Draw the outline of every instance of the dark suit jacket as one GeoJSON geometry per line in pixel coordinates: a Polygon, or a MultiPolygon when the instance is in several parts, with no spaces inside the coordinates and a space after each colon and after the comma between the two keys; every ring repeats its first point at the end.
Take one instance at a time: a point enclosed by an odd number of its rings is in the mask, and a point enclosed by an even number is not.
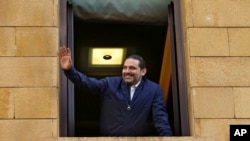
{"type": "Polygon", "coordinates": [[[101,115],[101,119],[100,134],[104,136],[146,136],[150,131],[150,126],[152,119],[157,132],[162,136],[168,136],[173,135],[169,124],[168,117],[165,106],[164,106],[162,89],[155,83],[149,80],[144,78],[136,89],[132,100],[130,100],[129,95],[129,89],[121,77],[107,77],[103,79],[98,80],[94,78],[89,77],[79,72],[74,68],[69,69],[71,70],[64,71],[67,77],[75,84],[83,87],[90,90],[94,93],[100,94],[102,100],[101,115]]]}

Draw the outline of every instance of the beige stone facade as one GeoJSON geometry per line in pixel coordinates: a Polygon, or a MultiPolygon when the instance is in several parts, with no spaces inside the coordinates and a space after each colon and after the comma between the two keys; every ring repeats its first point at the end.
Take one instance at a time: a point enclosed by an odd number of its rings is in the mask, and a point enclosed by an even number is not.
{"type": "Polygon", "coordinates": [[[194,122],[193,127],[193,136],[199,137],[214,137],[215,140],[225,141],[229,141],[229,124],[250,124],[249,107],[249,97],[250,77],[249,73],[250,65],[250,39],[250,19],[249,12],[250,1],[244,0],[240,1],[226,0],[206,1],[208,0],[184,0],[185,10],[184,15],[186,38],[186,49],[189,74],[187,74],[190,91],[190,105],[193,112],[191,118],[194,122]]]}
{"type": "Polygon", "coordinates": [[[9,0],[7,1],[0,1],[0,62],[1,66],[0,83],[0,141],[40,141],[58,137],[58,62],[57,58],[58,40],[58,0],[9,0]]]}
{"type": "Polygon", "coordinates": [[[0,140],[4,141],[109,141],[117,140],[124,141],[139,141],[143,140],[158,141],[225,141],[229,141],[229,124],[250,124],[250,70],[250,0],[218,0],[214,1],[204,0],[182,0],[182,5],[186,59],[187,65],[188,91],[190,115],[191,137],[173,137],[159,138],[155,137],[147,138],[66,138],[58,137],[59,124],[58,101],[59,96],[58,89],[58,81],[59,81],[57,53],[58,45],[58,17],[59,0],[0,0],[0,61],[1,67],[0,80],[0,140]]]}

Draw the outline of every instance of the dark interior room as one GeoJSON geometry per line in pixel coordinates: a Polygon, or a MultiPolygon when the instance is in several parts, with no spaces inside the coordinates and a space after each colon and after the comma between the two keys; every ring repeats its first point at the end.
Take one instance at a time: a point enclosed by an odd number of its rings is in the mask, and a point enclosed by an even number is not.
{"type": "MultiPolygon", "coordinates": [[[[140,24],[136,24],[128,23],[130,24],[120,23],[96,22],[84,21],[75,17],[74,20],[74,64],[77,69],[82,72],[89,76],[94,77],[100,79],[106,76],[110,76],[121,75],[122,66],[114,67],[91,67],[88,65],[89,53],[89,48],[94,47],[106,48],[109,47],[121,47],[126,48],[126,56],[133,54],[137,54],[141,55],[145,59],[148,71],[146,77],[151,80],[157,83],[159,82],[160,75],[163,55],[165,45],[167,26],[158,25],[140,24]]],[[[93,95],[89,92],[75,86],[75,136],[98,136],[98,128],[100,108],[100,103],[99,96],[93,95]]]]}

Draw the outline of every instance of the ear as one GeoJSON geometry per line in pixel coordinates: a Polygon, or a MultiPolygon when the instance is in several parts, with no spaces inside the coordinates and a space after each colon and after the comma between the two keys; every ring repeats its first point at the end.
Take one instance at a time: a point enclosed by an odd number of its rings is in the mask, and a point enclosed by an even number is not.
{"type": "Polygon", "coordinates": [[[145,75],[147,71],[147,69],[145,68],[141,70],[142,76],[146,76],[145,75]]]}

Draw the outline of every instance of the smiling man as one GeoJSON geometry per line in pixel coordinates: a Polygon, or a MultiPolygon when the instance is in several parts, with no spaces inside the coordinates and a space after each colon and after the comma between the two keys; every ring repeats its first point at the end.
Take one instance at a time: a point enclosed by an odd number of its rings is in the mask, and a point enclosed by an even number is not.
{"type": "Polygon", "coordinates": [[[140,56],[136,55],[132,55],[128,57],[127,58],[124,63],[122,73],[123,79],[127,85],[134,85],[140,82],[143,76],[145,75],[147,70],[146,69],[144,61],[140,56]]]}
{"type": "Polygon", "coordinates": [[[153,122],[155,128],[160,136],[171,136],[172,134],[171,128],[169,124],[168,117],[164,103],[163,98],[163,94],[162,90],[159,85],[149,80],[144,77],[147,71],[145,62],[143,58],[138,55],[132,55],[126,58],[124,62],[122,72],[122,76],[112,77],[107,77],[99,80],[94,78],[89,77],[78,71],[73,67],[71,57],[71,53],[69,48],[65,47],[60,47],[58,53],[60,65],[68,79],[70,79],[73,83],[91,91],[101,96],[102,103],[101,108],[101,115],[100,136],[148,136],[151,130],[151,123],[153,122]]]}

